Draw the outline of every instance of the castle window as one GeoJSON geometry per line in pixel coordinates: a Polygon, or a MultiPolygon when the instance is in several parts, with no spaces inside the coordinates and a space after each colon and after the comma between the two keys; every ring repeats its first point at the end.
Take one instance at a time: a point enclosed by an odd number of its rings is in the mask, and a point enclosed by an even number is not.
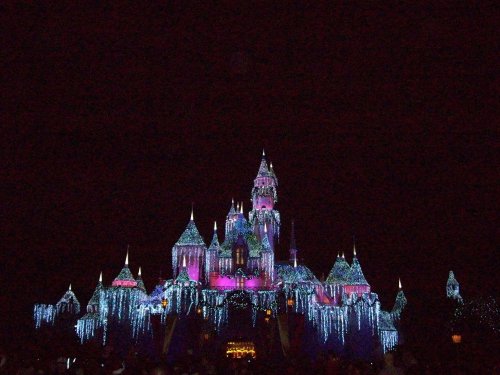
{"type": "Polygon", "coordinates": [[[243,265],[244,264],[243,259],[243,249],[241,248],[237,248],[236,251],[236,265],[239,266],[243,265]]]}

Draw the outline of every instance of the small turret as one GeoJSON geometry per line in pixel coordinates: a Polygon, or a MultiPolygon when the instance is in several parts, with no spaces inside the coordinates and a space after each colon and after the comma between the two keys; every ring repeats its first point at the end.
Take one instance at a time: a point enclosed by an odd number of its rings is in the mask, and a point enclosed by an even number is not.
{"type": "Polygon", "coordinates": [[[99,278],[99,280],[91,298],[88,303],[87,308],[87,313],[98,313],[99,311],[100,299],[100,293],[103,287],[102,280],[102,273],[101,271],[99,278]]]}
{"type": "Polygon", "coordinates": [[[446,287],[447,297],[453,299],[454,299],[462,304],[463,300],[460,294],[459,288],[459,284],[454,275],[453,271],[449,270],[449,276],[446,287]]]}
{"type": "Polygon", "coordinates": [[[402,288],[401,279],[399,279],[399,284],[398,292],[396,298],[395,303],[391,312],[391,314],[392,314],[399,319],[400,315],[407,303],[407,300],[405,296],[402,288]]]}
{"type": "Polygon", "coordinates": [[[75,315],[80,313],[80,304],[73,291],[72,292],[71,283],[68,288],[68,289],[59,301],[57,302],[56,307],[57,314],[66,313],[75,315]]]}
{"type": "Polygon", "coordinates": [[[137,287],[143,291],[146,292],[145,284],[144,284],[141,273],[141,267],[139,267],[138,271],[138,275],[136,280],[137,282],[137,287]]]}
{"type": "Polygon", "coordinates": [[[220,250],[220,244],[218,239],[217,230],[217,224],[215,220],[214,224],[214,228],[213,237],[210,245],[207,251],[205,268],[205,279],[208,283],[211,272],[217,272],[218,268],[218,264],[217,259],[218,253],[220,250]]]}
{"type": "Polygon", "coordinates": [[[229,211],[226,217],[225,228],[225,235],[226,239],[228,237],[230,232],[233,230],[235,221],[237,220],[239,212],[239,205],[236,210],[234,204],[234,199],[232,199],[231,202],[231,206],[229,211]]]}
{"type": "Polygon", "coordinates": [[[338,254],[335,262],[326,280],[326,284],[334,284],[345,285],[348,280],[350,272],[350,266],[346,261],[344,255],[342,257],[338,254]]]}
{"type": "Polygon", "coordinates": [[[203,239],[200,234],[195,224],[193,209],[191,212],[190,220],[185,229],[172,249],[172,257],[173,275],[175,279],[179,271],[179,264],[183,257],[187,257],[187,268],[189,275],[192,280],[199,281],[202,279],[203,270],[203,266],[205,262],[205,254],[207,249],[203,239]]]}
{"type": "Polygon", "coordinates": [[[292,219],[291,228],[290,248],[289,251],[289,261],[290,263],[295,265],[297,262],[297,253],[298,251],[296,246],[295,231],[294,226],[294,222],[292,219]]]}
{"type": "Polygon", "coordinates": [[[346,293],[356,293],[359,295],[363,293],[370,293],[370,286],[365,278],[363,273],[359,262],[357,257],[355,244],[353,250],[353,260],[347,280],[346,285],[344,289],[346,293]]]}
{"type": "Polygon", "coordinates": [[[134,278],[128,266],[129,262],[129,252],[127,248],[127,253],[126,255],[124,267],[122,269],[115,279],[113,280],[112,285],[114,287],[128,287],[128,288],[137,286],[137,282],[134,278]]]}

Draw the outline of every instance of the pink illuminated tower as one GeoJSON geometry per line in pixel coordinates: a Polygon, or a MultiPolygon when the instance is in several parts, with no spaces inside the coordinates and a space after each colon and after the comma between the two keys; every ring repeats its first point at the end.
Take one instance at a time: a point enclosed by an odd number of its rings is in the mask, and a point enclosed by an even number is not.
{"type": "Polygon", "coordinates": [[[186,228],[178,240],[173,247],[172,253],[173,277],[176,278],[179,273],[184,258],[185,256],[187,270],[190,279],[201,282],[203,277],[205,261],[205,255],[207,248],[195,224],[193,212],[191,212],[191,218],[186,228]]]}
{"type": "Polygon", "coordinates": [[[273,208],[277,201],[277,191],[278,181],[271,164],[269,169],[263,150],[260,166],[257,175],[254,181],[254,186],[252,190],[252,209],[249,214],[249,220],[252,225],[257,238],[262,242],[263,236],[267,235],[272,252],[274,253],[275,247],[275,241],[279,241],[280,213],[273,208]],[[268,233],[264,234],[264,227],[266,223],[268,233]]]}

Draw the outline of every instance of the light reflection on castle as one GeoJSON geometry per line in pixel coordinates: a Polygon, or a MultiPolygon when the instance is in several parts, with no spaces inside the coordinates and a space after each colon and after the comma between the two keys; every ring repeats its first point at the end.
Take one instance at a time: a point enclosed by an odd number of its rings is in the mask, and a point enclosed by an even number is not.
{"type": "MultiPolygon", "coordinates": [[[[288,261],[275,263],[275,244],[279,238],[281,221],[279,213],[276,209],[278,180],[272,166],[267,164],[264,152],[252,191],[252,209],[245,218],[243,203],[235,205],[232,201],[224,226],[224,242],[219,241],[215,223],[211,244],[207,247],[196,226],[193,213],[184,231],[172,249],[172,263],[173,279],[162,282],[148,295],[139,271],[135,278],[128,266],[128,251],[125,265],[109,287],[102,284],[102,276],[87,306],[86,313],[77,321],[76,329],[81,342],[96,339],[105,343],[112,329],[128,330],[131,338],[142,341],[152,337],[152,321],[156,315],[163,324],[167,324],[168,317],[189,317],[199,312],[215,331],[220,332],[239,324],[230,320],[230,311],[234,308],[251,310],[251,324],[255,326],[287,314],[304,315],[309,334],[316,336],[320,345],[342,351],[347,342],[379,342],[384,352],[398,344],[400,315],[407,301],[400,285],[392,311],[382,311],[377,294],[373,292],[364,276],[354,246],[351,266],[346,260],[344,254],[338,256],[326,280],[321,283],[304,264],[298,264],[293,225],[288,261]]],[[[34,316],[36,328],[57,324],[58,316],[64,313],[80,314],[79,301],[69,289],[56,305],[35,305],[34,316]]]]}

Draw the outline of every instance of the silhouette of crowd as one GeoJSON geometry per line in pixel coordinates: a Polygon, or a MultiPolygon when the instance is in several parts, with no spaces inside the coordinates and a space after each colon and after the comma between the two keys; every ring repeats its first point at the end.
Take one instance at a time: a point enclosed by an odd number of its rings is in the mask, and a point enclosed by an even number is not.
{"type": "Polygon", "coordinates": [[[485,373],[500,374],[500,363],[487,369],[476,363],[459,362],[454,358],[416,358],[411,351],[401,348],[395,352],[386,354],[379,361],[371,362],[345,359],[337,356],[332,352],[320,353],[314,358],[298,356],[291,358],[274,360],[254,358],[209,358],[203,355],[198,356],[189,348],[185,354],[174,359],[161,361],[140,355],[132,349],[125,355],[119,355],[111,344],[103,347],[85,348],[75,357],[66,357],[59,355],[48,356],[48,358],[39,357],[28,352],[10,353],[4,350],[0,350],[0,374],[19,375],[122,375],[219,374],[241,375],[262,374],[277,374],[292,375],[296,374],[327,375],[335,374],[358,375],[372,374],[377,375],[450,374],[481,374],[485,373]]]}

